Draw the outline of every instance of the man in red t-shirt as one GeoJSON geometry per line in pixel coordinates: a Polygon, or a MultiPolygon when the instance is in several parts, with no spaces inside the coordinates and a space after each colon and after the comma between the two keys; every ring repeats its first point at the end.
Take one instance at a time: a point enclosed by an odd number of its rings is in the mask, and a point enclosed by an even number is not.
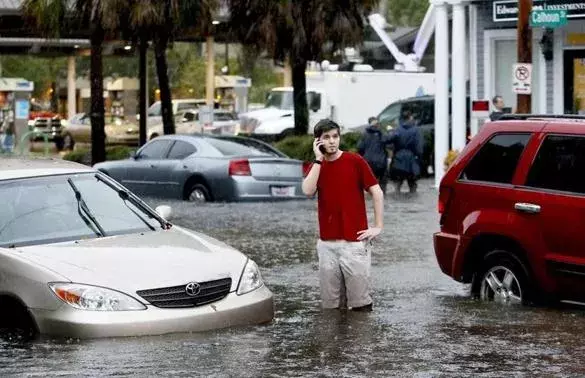
{"type": "Polygon", "coordinates": [[[333,121],[324,118],[315,127],[314,132],[315,140],[313,146],[315,160],[302,186],[303,192],[310,197],[318,193],[318,216],[320,236],[317,246],[322,304],[323,308],[342,308],[346,299],[347,307],[353,310],[372,311],[372,299],[370,295],[370,280],[371,252],[367,246],[371,240],[379,235],[383,227],[383,193],[368,163],[358,154],[339,150],[340,140],[340,127],[333,121]],[[372,195],[374,204],[375,222],[374,227],[368,228],[364,190],[372,195]]]}

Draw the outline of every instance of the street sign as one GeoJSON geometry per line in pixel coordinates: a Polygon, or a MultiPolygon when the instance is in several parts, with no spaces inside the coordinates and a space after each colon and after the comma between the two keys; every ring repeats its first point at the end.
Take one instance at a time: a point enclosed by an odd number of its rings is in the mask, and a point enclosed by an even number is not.
{"type": "Polygon", "coordinates": [[[548,28],[555,28],[563,26],[567,24],[567,12],[564,10],[532,10],[530,17],[530,26],[534,28],[535,27],[548,28]]]}
{"type": "Polygon", "coordinates": [[[532,82],[532,64],[526,63],[517,63],[513,65],[513,85],[512,83],[514,93],[519,94],[531,94],[532,82]]]}

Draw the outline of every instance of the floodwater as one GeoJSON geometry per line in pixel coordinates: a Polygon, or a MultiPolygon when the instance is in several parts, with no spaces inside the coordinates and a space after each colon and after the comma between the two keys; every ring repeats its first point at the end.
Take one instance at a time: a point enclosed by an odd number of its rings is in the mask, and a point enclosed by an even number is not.
{"type": "Polygon", "coordinates": [[[373,249],[372,277],[374,310],[371,314],[320,310],[316,253],[316,202],[311,200],[293,202],[197,205],[181,202],[149,200],[152,205],[167,204],[174,206],[175,223],[203,232],[227,242],[252,257],[260,267],[267,285],[275,293],[276,313],[274,321],[268,325],[244,327],[190,334],[95,340],[55,339],[42,338],[29,342],[5,335],[0,337],[0,376],[144,376],[259,377],[306,376],[312,377],[389,376],[486,376],[490,377],[547,375],[568,376],[585,374],[585,310],[578,308],[533,308],[482,303],[468,297],[468,287],[455,282],[441,272],[436,262],[432,246],[432,233],[437,229],[436,194],[431,181],[422,181],[419,195],[397,197],[390,195],[385,204],[385,230],[373,249]]]}

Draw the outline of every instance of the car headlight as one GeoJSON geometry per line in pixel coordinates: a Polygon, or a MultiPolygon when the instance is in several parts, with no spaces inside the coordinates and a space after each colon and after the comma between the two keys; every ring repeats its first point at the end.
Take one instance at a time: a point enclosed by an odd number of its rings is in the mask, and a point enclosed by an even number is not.
{"type": "Polygon", "coordinates": [[[77,309],[93,311],[124,311],[145,310],[146,306],[139,302],[135,299],[127,295],[117,291],[105,288],[81,284],[67,283],[50,283],[49,286],[56,296],[61,300],[77,309]]]}
{"type": "Polygon", "coordinates": [[[260,272],[256,263],[252,260],[248,259],[243,271],[238,287],[237,294],[242,295],[250,292],[259,288],[263,285],[263,281],[260,272]]]}

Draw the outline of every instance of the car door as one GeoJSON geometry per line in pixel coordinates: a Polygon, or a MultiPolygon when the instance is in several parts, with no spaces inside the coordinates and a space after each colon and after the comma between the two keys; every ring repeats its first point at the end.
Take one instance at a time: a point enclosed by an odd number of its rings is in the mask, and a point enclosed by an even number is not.
{"type": "Polygon", "coordinates": [[[538,256],[547,273],[555,283],[559,292],[564,298],[585,299],[585,225],[585,155],[585,136],[556,133],[546,133],[528,173],[523,186],[519,187],[516,209],[537,224],[541,234],[544,256],[538,256]]]}
{"type": "Polygon", "coordinates": [[[67,128],[67,130],[75,142],[86,143],[91,142],[91,124],[90,119],[88,115],[84,113],[73,116],[67,128]]]}
{"type": "Polygon", "coordinates": [[[162,168],[166,157],[173,140],[156,138],[148,143],[138,151],[132,162],[130,162],[125,175],[121,180],[122,184],[134,191],[137,195],[153,196],[157,196],[164,191],[161,190],[161,181],[164,182],[165,178],[164,170],[162,168]]]}
{"type": "Polygon", "coordinates": [[[185,176],[190,173],[188,166],[184,163],[184,159],[192,155],[197,152],[197,148],[190,142],[180,140],[176,140],[172,145],[169,152],[164,160],[160,161],[155,169],[158,171],[157,177],[159,181],[161,192],[159,196],[169,197],[182,199],[183,195],[183,189],[182,184],[185,180],[185,176]]]}
{"type": "Polygon", "coordinates": [[[196,133],[202,131],[197,128],[198,115],[197,111],[190,110],[186,110],[179,121],[176,124],[176,134],[191,134],[196,133]]]}

